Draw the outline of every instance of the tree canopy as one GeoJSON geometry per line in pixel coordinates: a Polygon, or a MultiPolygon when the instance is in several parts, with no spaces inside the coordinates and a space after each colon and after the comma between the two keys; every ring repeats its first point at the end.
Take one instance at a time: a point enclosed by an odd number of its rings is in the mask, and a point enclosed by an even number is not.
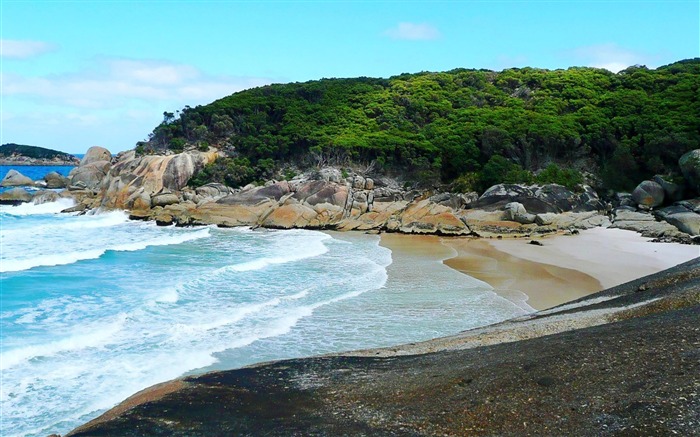
{"type": "Polygon", "coordinates": [[[330,164],[343,165],[375,163],[375,168],[390,172],[399,172],[414,180],[450,182],[458,180],[484,184],[503,174],[515,180],[534,178],[544,170],[544,178],[576,181],[581,170],[602,178],[602,185],[621,190],[655,174],[677,173],[677,159],[686,151],[700,147],[700,57],[653,69],[635,65],[616,74],[603,69],[575,67],[564,70],[521,68],[495,71],[458,69],[447,72],[404,74],[386,79],[377,78],[325,79],[302,83],[276,84],[243,91],[205,105],[164,114],[164,120],[136,150],[146,153],[214,146],[228,152],[231,158],[214,165],[197,181],[216,180],[240,184],[265,176],[291,162],[303,166],[330,164]]]}

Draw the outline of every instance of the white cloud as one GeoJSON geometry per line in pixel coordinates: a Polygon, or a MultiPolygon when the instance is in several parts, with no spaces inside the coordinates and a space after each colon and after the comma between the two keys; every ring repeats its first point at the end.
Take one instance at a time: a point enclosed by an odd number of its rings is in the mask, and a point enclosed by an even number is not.
{"type": "Polygon", "coordinates": [[[56,49],[54,45],[46,42],[26,40],[16,40],[2,39],[0,42],[0,57],[7,59],[25,59],[40,55],[44,53],[52,51],[56,49]]]}
{"type": "Polygon", "coordinates": [[[176,106],[202,104],[247,88],[268,84],[270,80],[262,78],[223,76],[210,76],[189,65],[170,63],[161,61],[121,59],[98,60],[89,70],[77,73],[39,77],[30,77],[9,73],[2,73],[3,95],[29,98],[59,104],[82,108],[118,108],[133,100],[152,102],[171,102],[176,106]]]}
{"type": "Polygon", "coordinates": [[[423,23],[419,23],[401,22],[396,26],[385,31],[384,35],[397,40],[434,40],[440,37],[441,35],[438,29],[429,24],[423,23]]]}
{"type": "Polygon", "coordinates": [[[2,83],[3,103],[2,118],[4,122],[2,136],[5,140],[25,144],[35,144],[76,153],[84,152],[90,145],[104,145],[114,152],[132,148],[137,141],[144,139],[161,120],[163,111],[174,111],[187,105],[194,106],[207,103],[247,88],[268,84],[272,81],[265,78],[210,75],[190,65],[162,61],[126,59],[96,59],[83,71],[54,75],[33,76],[4,71],[0,73],[2,83]]]}
{"type": "Polygon", "coordinates": [[[623,48],[613,43],[609,43],[576,48],[571,53],[579,62],[583,62],[587,66],[599,68],[603,68],[616,73],[630,66],[640,64],[646,64],[654,60],[651,56],[623,48]]]}

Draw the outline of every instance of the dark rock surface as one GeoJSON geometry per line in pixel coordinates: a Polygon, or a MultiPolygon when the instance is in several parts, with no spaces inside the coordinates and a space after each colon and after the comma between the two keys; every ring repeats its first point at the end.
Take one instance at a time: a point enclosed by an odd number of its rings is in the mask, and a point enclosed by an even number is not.
{"type": "Polygon", "coordinates": [[[146,389],[99,418],[71,432],[68,436],[108,436],[319,435],[455,436],[472,435],[567,435],[590,436],[635,435],[698,435],[700,419],[700,257],[687,263],[535,315],[442,339],[383,350],[365,351],[363,356],[333,356],[281,361],[252,367],[188,377],[146,389]]]}
{"type": "Polygon", "coordinates": [[[278,201],[285,195],[289,194],[292,191],[287,182],[279,182],[268,186],[246,189],[219,199],[216,203],[227,205],[254,205],[262,201],[273,199],[278,201]]]}
{"type": "Polygon", "coordinates": [[[577,212],[602,210],[606,208],[596,194],[590,187],[585,187],[584,192],[577,194],[562,186],[553,184],[542,186],[526,186],[514,184],[499,184],[490,188],[474,203],[472,207],[488,210],[499,210],[507,203],[514,202],[521,203],[530,214],[548,213],[559,213],[567,211],[573,211],[577,212]]]}

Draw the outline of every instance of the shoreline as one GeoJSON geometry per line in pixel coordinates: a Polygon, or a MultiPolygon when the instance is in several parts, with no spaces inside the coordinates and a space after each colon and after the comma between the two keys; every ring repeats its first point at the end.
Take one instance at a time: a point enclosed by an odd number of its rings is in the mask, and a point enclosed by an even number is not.
{"type": "Polygon", "coordinates": [[[667,269],[700,256],[700,247],[673,243],[649,243],[650,238],[646,238],[633,231],[604,228],[594,228],[582,231],[579,235],[550,235],[536,239],[543,246],[528,244],[530,239],[494,239],[384,233],[380,235],[380,244],[390,249],[441,260],[443,264],[457,271],[487,284],[497,294],[530,313],[547,309],[573,301],[605,289],[667,269]]]}
{"type": "Polygon", "coordinates": [[[700,384],[693,346],[700,340],[697,328],[700,300],[700,257],[682,265],[601,292],[571,305],[438,339],[388,348],[263,363],[248,367],[181,378],[137,392],[115,408],[68,433],[66,436],[121,435],[137,426],[141,433],[179,436],[264,433],[270,435],[306,434],[329,435],[344,433],[363,435],[464,435],[466,429],[474,435],[537,435],[610,434],[621,429],[646,430],[655,434],[692,435],[696,428],[698,399],[687,395],[700,384]]]}

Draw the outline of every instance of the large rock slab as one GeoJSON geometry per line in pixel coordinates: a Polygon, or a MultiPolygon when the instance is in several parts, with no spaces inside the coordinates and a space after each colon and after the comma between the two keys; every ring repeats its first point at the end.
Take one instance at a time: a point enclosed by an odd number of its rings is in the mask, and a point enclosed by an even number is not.
{"type": "Polygon", "coordinates": [[[679,230],[692,236],[700,235],[700,215],[682,204],[678,204],[661,209],[656,212],[656,216],[679,229],[679,230]]]}
{"type": "Polygon", "coordinates": [[[309,228],[312,221],[315,221],[317,217],[317,212],[308,206],[297,203],[293,204],[286,204],[272,211],[262,222],[262,226],[269,228],[287,229],[296,228],[309,228]]]}
{"type": "Polygon", "coordinates": [[[10,187],[33,186],[35,182],[30,178],[11,168],[7,173],[5,177],[0,182],[0,187],[10,187]]]}
{"type": "Polygon", "coordinates": [[[210,183],[196,188],[195,191],[196,194],[204,198],[220,198],[235,192],[232,188],[220,183],[210,183]]]}
{"type": "Polygon", "coordinates": [[[190,212],[190,220],[189,224],[201,225],[202,224],[213,224],[224,227],[247,226],[258,226],[262,220],[278,207],[278,203],[268,199],[260,202],[254,205],[238,204],[224,204],[216,202],[210,202],[199,206],[190,212]]]}
{"type": "Polygon", "coordinates": [[[392,226],[390,221],[387,225],[388,230],[396,230],[403,233],[416,234],[461,235],[467,235],[471,232],[467,225],[456,216],[451,208],[433,203],[428,200],[424,200],[412,203],[399,215],[398,222],[392,226]]]}
{"type": "Polygon", "coordinates": [[[268,186],[245,189],[237,193],[231,194],[218,200],[217,203],[225,205],[254,205],[264,201],[279,201],[282,197],[292,193],[291,187],[287,181],[281,181],[268,186]]]}

